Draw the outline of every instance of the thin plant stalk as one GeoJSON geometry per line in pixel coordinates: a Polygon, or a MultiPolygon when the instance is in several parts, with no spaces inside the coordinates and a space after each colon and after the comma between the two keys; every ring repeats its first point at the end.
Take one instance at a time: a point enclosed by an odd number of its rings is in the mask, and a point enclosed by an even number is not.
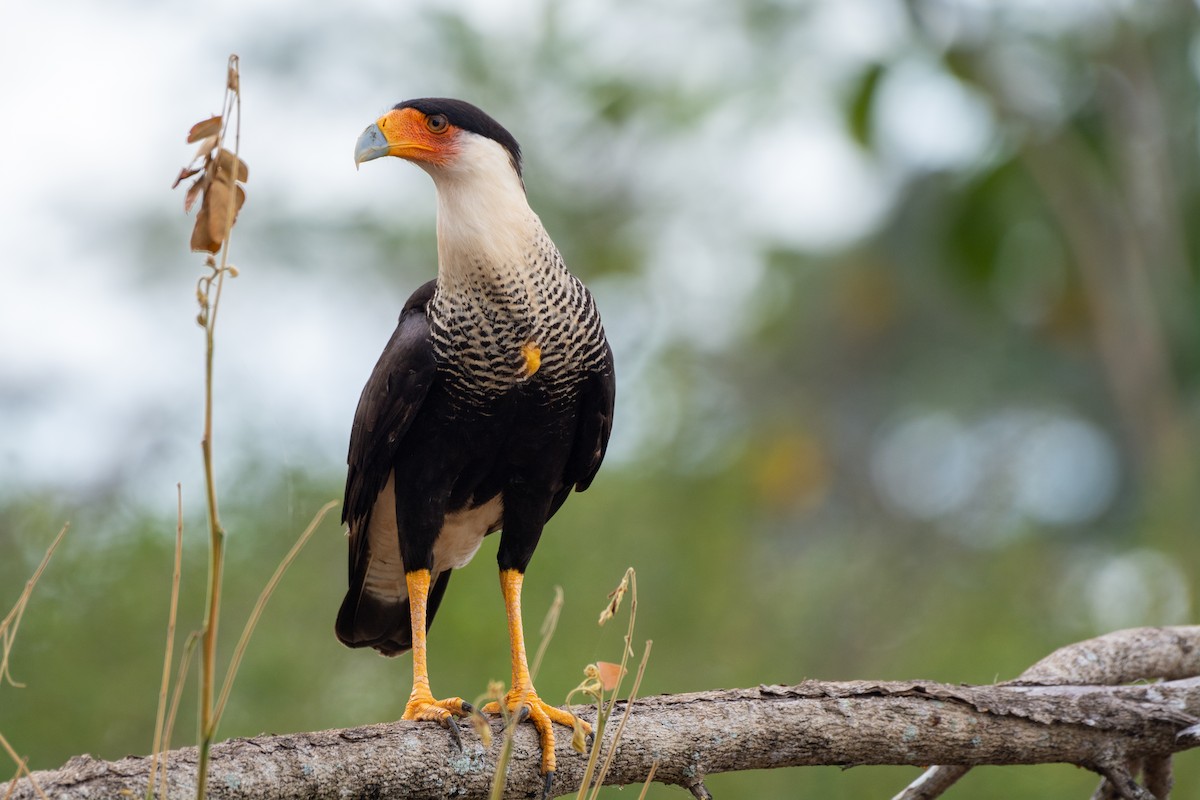
{"type": "MultiPolygon", "coordinates": [[[[591,798],[597,797],[604,780],[611,766],[616,750],[616,745],[623,733],[626,724],[632,712],[633,707],[645,670],[652,645],[652,640],[647,640],[641,661],[626,703],[626,709],[616,730],[606,758],[597,776],[591,798]]],[[[617,693],[614,689],[613,704],[615,705],[617,693]]]]}
{"type": "Polygon", "coordinates": [[[214,727],[218,724],[226,706],[233,683],[252,634],[266,605],[284,574],[330,510],[338,504],[338,500],[331,500],[320,509],[280,563],[271,578],[261,592],[243,629],[224,679],[213,717],[214,727]]]}
{"type": "MultiPolygon", "coordinates": [[[[214,696],[216,665],[216,648],[224,562],[225,531],[220,523],[213,458],[213,367],[215,347],[215,329],[225,274],[229,270],[228,255],[236,204],[227,204],[220,263],[215,272],[215,290],[210,300],[208,291],[203,291],[205,340],[205,397],[204,428],[201,446],[203,456],[210,539],[209,577],[207,593],[207,612],[201,640],[200,734],[196,800],[204,800],[207,784],[210,750],[216,731],[214,696]]],[[[227,131],[231,114],[236,112],[233,155],[237,158],[240,147],[240,96],[238,74],[238,56],[230,55],[222,127],[217,144],[218,148],[227,131]]]]}
{"type": "Polygon", "coordinates": [[[193,631],[186,640],[184,644],[174,691],[162,738],[163,744],[163,767],[161,773],[161,798],[167,798],[168,778],[168,755],[176,718],[187,676],[191,662],[200,639],[199,631],[193,631]]]}
{"type": "Polygon", "coordinates": [[[555,597],[540,628],[541,638],[530,671],[531,682],[535,680],[546,652],[556,630],[564,603],[564,593],[561,586],[555,586],[555,597]]]}
{"type": "Polygon", "coordinates": [[[0,623],[0,684],[6,682],[15,688],[21,688],[23,685],[14,681],[8,669],[9,656],[26,606],[35,586],[46,568],[50,560],[69,528],[69,523],[66,523],[47,549],[41,561],[28,581],[13,607],[0,623]]]}
{"type": "Polygon", "coordinates": [[[655,774],[660,763],[660,759],[655,759],[652,764],[645,781],[639,794],[638,800],[644,800],[653,781],[655,774]]]}
{"type": "MultiPolygon", "coordinates": [[[[507,780],[507,768],[511,758],[517,720],[517,715],[504,714],[502,718],[504,722],[504,730],[502,738],[501,750],[498,756],[496,767],[489,793],[489,800],[499,800],[503,798],[507,780]]],[[[500,705],[502,710],[505,704],[501,701],[500,705]]]]}
{"type": "MultiPolygon", "coordinates": [[[[620,685],[626,672],[628,660],[632,653],[631,645],[636,619],[637,598],[636,583],[636,571],[630,566],[612,596],[612,600],[599,619],[602,625],[614,615],[628,586],[630,597],[630,614],[618,676],[611,695],[606,705],[602,686],[597,692],[597,719],[594,734],[593,744],[577,796],[577,800],[595,796],[599,785],[589,793],[597,767],[606,724],[614,709],[620,692],[620,685]]],[[[604,772],[606,772],[624,725],[624,719],[610,745],[609,756],[605,763],[604,772]]],[[[649,655],[650,644],[649,640],[635,682],[635,691],[640,682],[645,666],[645,657],[649,655]]]]}
{"type": "MultiPolygon", "coordinates": [[[[0,684],[6,681],[16,689],[23,686],[13,680],[8,670],[8,661],[23,614],[34,588],[69,528],[69,523],[66,523],[49,546],[30,579],[26,583],[13,607],[0,623],[0,684]]],[[[22,774],[26,775],[37,795],[44,800],[49,800],[28,768],[26,760],[19,755],[4,736],[0,732],[0,747],[10,756],[17,766],[17,771],[5,794],[5,800],[11,797],[22,774]]]]}
{"type": "Polygon", "coordinates": [[[15,787],[15,781],[24,773],[28,778],[37,795],[43,800],[50,800],[38,784],[26,764],[26,760],[20,757],[4,736],[0,733],[0,744],[7,753],[17,763],[17,773],[14,778],[6,797],[12,794],[15,787]]]}
{"type": "Polygon", "coordinates": [[[590,751],[585,771],[577,796],[577,800],[585,800],[592,777],[595,773],[604,736],[606,716],[604,711],[603,692],[597,697],[597,717],[593,735],[593,744],[590,751]]]}
{"type": "Polygon", "coordinates": [[[10,800],[14,793],[16,788],[16,782],[20,779],[22,772],[26,767],[24,761],[18,765],[18,768],[12,779],[8,783],[8,788],[4,796],[3,800],[10,800]]]}
{"type": "MultiPolygon", "coordinates": [[[[177,522],[172,583],[167,635],[154,734],[150,772],[146,793],[146,800],[152,800],[153,796],[160,756],[166,749],[162,739],[168,702],[168,693],[169,689],[181,578],[183,520],[181,484],[177,484],[177,522]]],[[[166,768],[164,755],[164,773],[166,768]]]]}

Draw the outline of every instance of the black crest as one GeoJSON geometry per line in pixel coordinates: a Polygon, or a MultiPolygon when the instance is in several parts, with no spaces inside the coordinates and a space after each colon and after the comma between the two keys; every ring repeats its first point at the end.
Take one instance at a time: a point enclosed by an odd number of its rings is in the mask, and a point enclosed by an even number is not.
{"type": "Polygon", "coordinates": [[[508,151],[515,171],[521,177],[521,159],[520,146],[511,133],[490,116],[477,107],[465,101],[448,98],[420,98],[405,101],[396,105],[394,109],[412,108],[426,115],[443,114],[450,123],[460,128],[495,141],[508,151]]]}

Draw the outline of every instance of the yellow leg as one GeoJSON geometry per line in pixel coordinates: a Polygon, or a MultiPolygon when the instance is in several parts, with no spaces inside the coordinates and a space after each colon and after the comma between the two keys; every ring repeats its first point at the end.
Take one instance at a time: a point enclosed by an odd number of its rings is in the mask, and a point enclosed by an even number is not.
{"type": "MultiPolygon", "coordinates": [[[[542,773],[546,774],[555,771],[555,746],[552,723],[572,727],[575,718],[570,713],[545,703],[537,695],[530,678],[524,641],[521,610],[521,593],[523,574],[514,568],[500,571],[500,581],[506,607],[510,640],[512,671],[512,687],[502,700],[509,713],[519,713],[522,708],[528,708],[529,719],[537,728],[542,748],[542,773]]],[[[499,703],[492,702],[484,707],[483,711],[489,713],[500,713],[499,703]]],[[[590,724],[580,720],[587,734],[591,732],[590,724]]]]}
{"type": "Polygon", "coordinates": [[[433,698],[430,688],[427,663],[426,628],[426,609],[432,574],[428,569],[405,573],[411,611],[413,670],[413,688],[402,719],[411,720],[438,721],[446,726],[452,716],[465,716],[470,712],[460,697],[438,701],[433,698]]]}

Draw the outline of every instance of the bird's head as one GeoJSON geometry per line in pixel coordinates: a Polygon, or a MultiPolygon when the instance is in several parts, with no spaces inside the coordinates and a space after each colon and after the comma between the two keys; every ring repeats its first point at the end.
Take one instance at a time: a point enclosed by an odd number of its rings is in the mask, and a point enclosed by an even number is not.
{"type": "Polygon", "coordinates": [[[401,102],[367,127],[357,141],[355,152],[355,165],[384,156],[397,156],[421,166],[435,178],[510,169],[520,181],[521,175],[520,147],[512,134],[484,112],[470,103],[449,98],[423,98],[401,102]]]}

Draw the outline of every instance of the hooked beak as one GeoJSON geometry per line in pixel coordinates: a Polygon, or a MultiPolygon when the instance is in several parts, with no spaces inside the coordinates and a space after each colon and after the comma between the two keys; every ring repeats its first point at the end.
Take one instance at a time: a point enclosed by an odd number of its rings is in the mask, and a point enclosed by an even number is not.
{"type": "Polygon", "coordinates": [[[364,130],[357,141],[354,155],[356,168],[363,162],[389,155],[391,146],[377,123],[373,123],[364,130]]]}

